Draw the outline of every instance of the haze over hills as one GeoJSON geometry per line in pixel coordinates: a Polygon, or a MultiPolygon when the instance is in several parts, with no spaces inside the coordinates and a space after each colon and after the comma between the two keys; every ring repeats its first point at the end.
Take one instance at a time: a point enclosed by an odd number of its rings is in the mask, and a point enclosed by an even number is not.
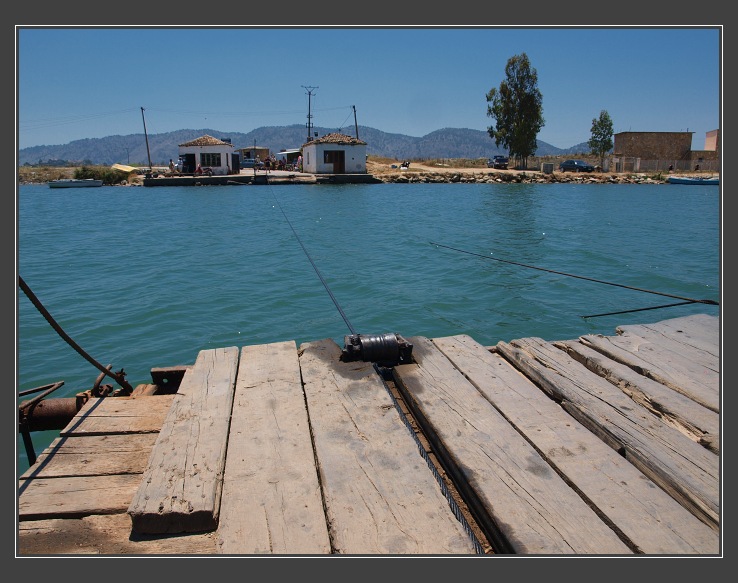
{"type": "MultiPolygon", "coordinates": [[[[486,131],[457,128],[444,128],[420,137],[389,133],[365,126],[358,126],[358,137],[367,143],[367,154],[398,159],[416,160],[447,158],[485,158],[508,152],[497,147],[486,131]]],[[[145,133],[123,135],[115,135],[102,138],[75,140],[67,144],[35,146],[18,150],[18,165],[44,164],[50,161],[65,161],[96,165],[110,165],[115,163],[148,166],[148,157],[145,133]]],[[[268,147],[275,154],[281,150],[301,147],[307,141],[306,126],[299,124],[287,126],[260,127],[247,133],[227,132],[211,129],[188,129],[158,134],[148,135],[148,146],[152,165],[166,165],[170,159],[177,159],[179,145],[204,135],[231,141],[235,148],[254,146],[268,147]]],[[[566,149],[558,148],[539,140],[535,156],[562,155],[586,153],[590,150],[585,142],[566,149]]],[[[356,137],[356,128],[325,128],[315,126],[312,131],[320,136],[337,131],[356,137]]]]}

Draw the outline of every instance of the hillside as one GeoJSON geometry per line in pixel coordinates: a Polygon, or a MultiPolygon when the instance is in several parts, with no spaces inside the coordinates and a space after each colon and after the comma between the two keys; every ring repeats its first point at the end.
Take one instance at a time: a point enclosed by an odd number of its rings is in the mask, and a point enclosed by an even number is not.
{"type": "MultiPolygon", "coordinates": [[[[367,154],[397,159],[417,160],[447,158],[486,158],[507,152],[496,147],[486,131],[455,128],[444,128],[420,137],[389,133],[365,126],[358,126],[358,137],[367,143],[367,154]]],[[[18,165],[46,164],[50,161],[66,161],[85,164],[106,165],[117,163],[146,166],[148,162],[145,135],[140,134],[116,135],[101,138],[77,140],[64,145],[47,145],[25,148],[18,151],[18,165]]],[[[291,126],[261,127],[247,133],[226,132],[209,128],[180,130],[166,133],[147,135],[152,165],[166,165],[170,159],[178,158],[178,145],[206,134],[221,139],[230,140],[237,149],[254,145],[268,147],[274,154],[284,149],[299,148],[306,140],[306,127],[296,124],[291,126]]],[[[568,149],[560,149],[539,140],[536,156],[552,156],[588,152],[587,144],[580,144],[568,149]]],[[[313,127],[320,136],[337,131],[336,128],[313,127]]],[[[355,127],[338,129],[343,133],[355,136],[355,127]]]]}

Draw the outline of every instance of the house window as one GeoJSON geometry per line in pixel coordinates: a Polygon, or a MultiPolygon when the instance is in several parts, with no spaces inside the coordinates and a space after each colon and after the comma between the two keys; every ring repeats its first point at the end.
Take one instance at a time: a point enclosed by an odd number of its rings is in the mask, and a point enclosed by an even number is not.
{"type": "Polygon", "coordinates": [[[201,164],[202,166],[217,167],[221,166],[221,153],[201,153],[200,158],[201,164]]]}

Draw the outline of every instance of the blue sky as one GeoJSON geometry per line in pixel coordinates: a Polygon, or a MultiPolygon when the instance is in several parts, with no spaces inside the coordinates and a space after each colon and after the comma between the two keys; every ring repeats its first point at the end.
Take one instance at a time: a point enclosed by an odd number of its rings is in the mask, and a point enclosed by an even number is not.
{"type": "Polygon", "coordinates": [[[722,39],[719,26],[539,27],[314,27],[188,28],[166,27],[16,27],[16,32],[17,143],[19,148],[143,132],[142,106],[149,135],[183,129],[211,128],[223,132],[247,132],[262,126],[307,124],[309,88],[312,124],[353,134],[355,106],[357,123],[387,132],[419,136],[445,128],[485,129],[495,122],[486,115],[486,93],[504,80],[507,59],[525,52],[537,73],[545,123],[537,138],[562,149],[589,140],[592,121],[605,109],[613,120],[614,131],[693,131],[693,149],[703,149],[707,132],[720,128],[722,39]]]}

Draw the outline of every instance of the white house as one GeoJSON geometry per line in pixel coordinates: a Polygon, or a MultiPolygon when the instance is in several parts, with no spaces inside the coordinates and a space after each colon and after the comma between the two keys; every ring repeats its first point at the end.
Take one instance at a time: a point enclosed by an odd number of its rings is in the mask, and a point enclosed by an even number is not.
{"type": "Polygon", "coordinates": [[[303,172],[317,174],[353,174],[366,173],[366,142],[350,136],[338,133],[331,133],[306,143],[302,145],[303,167],[303,172]]]}
{"type": "Polygon", "coordinates": [[[194,173],[198,164],[204,169],[210,167],[215,175],[224,175],[233,173],[233,169],[237,167],[234,163],[233,145],[208,135],[204,135],[196,139],[179,145],[179,155],[183,162],[182,173],[194,173]]]}

